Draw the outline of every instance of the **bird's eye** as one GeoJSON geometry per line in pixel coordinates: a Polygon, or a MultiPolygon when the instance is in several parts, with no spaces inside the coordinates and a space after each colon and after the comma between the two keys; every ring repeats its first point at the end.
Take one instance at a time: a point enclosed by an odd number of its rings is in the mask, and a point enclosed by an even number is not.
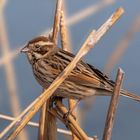
{"type": "Polygon", "coordinates": [[[40,48],[40,46],[41,45],[37,44],[35,46],[36,49],[40,48]]]}

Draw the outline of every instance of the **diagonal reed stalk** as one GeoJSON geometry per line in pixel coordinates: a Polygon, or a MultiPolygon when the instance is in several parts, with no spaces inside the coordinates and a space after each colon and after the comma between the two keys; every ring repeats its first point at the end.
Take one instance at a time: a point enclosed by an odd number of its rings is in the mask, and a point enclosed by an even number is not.
{"type": "MultiPolygon", "coordinates": [[[[54,81],[49,87],[49,88],[44,91],[32,104],[30,109],[25,116],[21,118],[21,115],[15,119],[16,120],[12,122],[13,127],[15,125],[15,126],[12,132],[8,135],[7,140],[11,140],[15,139],[15,138],[21,131],[24,127],[30,120],[44,103],[48,100],[53,93],[63,81],[67,78],[68,74],[72,71],[81,58],[88,53],[89,50],[95,46],[95,45],[101,38],[113,25],[120,17],[123,13],[125,11],[121,8],[118,8],[109,18],[96,32],[94,31],[92,31],[90,35],[88,37],[86,41],[78,52],[74,59],[72,61],[65,69],[54,81]],[[20,120],[21,120],[19,124],[18,122],[20,120]],[[14,124],[18,123],[17,125],[14,124]]],[[[1,136],[0,138],[2,138],[1,134],[0,136],[1,136]]]]}
{"type": "MultiPolygon", "coordinates": [[[[66,120],[65,118],[64,121],[66,125],[66,127],[67,125],[69,129],[70,128],[72,132],[75,136],[74,135],[73,139],[79,139],[77,138],[87,140],[89,139],[85,132],[83,131],[72,116],[73,115],[68,115],[66,120]]],[[[64,113],[65,115],[68,111],[65,106],[60,102],[62,101],[57,100],[56,102],[56,106],[58,109],[63,115],[61,116],[64,116],[64,113]]]]}
{"type": "MultiPolygon", "coordinates": [[[[72,136],[72,133],[69,131],[63,129],[57,128],[57,132],[61,134],[63,134],[68,136],[72,136]]],[[[14,121],[15,119],[16,118],[6,115],[0,114],[0,119],[6,120],[9,121],[14,121]]],[[[27,123],[27,126],[36,127],[38,128],[39,126],[39,124],[35,122],[31,122],[31,121],[27,123]]],[[[56,111],[55,113],[53,108],[52,110],[49,111],[53,114],[54,114],[55,117],[56,115],[56,111]]],[[[92,140],[92,138],[90,137],[88,138],[92,140]]]]}
{"type": "MultiPolygon", "coordinates": [[[[14,121],[16,119],[13,117],[1,114],[0,115],[0,119],[11,121],[14,121]]],[[[63,129],[57,128],[57,132],[62,134],[71,136],[72,135],[71,132],[63,129]]],[[[28,122],[28,124],[26,125],[34,127],[39,127],[39,124],[35,122],[28,122]]]]}

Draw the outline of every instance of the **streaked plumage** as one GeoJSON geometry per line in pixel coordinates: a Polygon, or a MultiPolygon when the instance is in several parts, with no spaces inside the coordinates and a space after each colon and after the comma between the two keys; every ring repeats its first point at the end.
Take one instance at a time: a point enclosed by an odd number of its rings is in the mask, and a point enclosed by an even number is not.
{"type": "MultiPolygon", "coordinates": [[[[29,41],[29,43],[21,50],[26,53],[29,61],[32,66],[33,72],[36,79],[42,87],[46,89],[52,82],[66,67],[71,61],[74,57],[74,55],[61,49],[54,46],[51,42],[49,37],[45,37],[41,36],[29,41]]],[[[111,95],[113,90],[114,84],[114,82],[112,81],[105,75],[97,69],[90,65],[82,61],[80,61],[68,77],[60,86],[56,91],[54,94],[56,96],[69,98],[82,99],[82,98],[91,96],[96,95],[111,95]]],[[[122,89],[121,94],[121,95],[126,96],[135,100],[140,101],[140,97],[127,92],[123,90],[122,89]]]]}

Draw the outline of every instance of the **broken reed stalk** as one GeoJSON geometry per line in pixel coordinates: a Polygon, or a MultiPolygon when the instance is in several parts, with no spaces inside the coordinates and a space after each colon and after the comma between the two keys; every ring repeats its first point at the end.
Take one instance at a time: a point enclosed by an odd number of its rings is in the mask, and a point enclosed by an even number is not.
{"type": "Polygon", "coordinates": [[[60,26],[60,31],[61,41],[62,49],[66,51],[71,52],[71,48],[69,36],[68,30],[65,23],[65,19],[64,10],[62,10],[61,13],[60,26]]]}
{"type": "Polygon", "coordinates": [[[57,0],[56,8],[55,12],[54,23],[53,28],[52,41],[53,42],[56,44],[57,44],[57,37],[59,29],[60,23],[61,12],[62,8],[63,0],[57,0]]]}
{"type": "MultiPolygon", "coordinates": [[[[47,101],[47,105],[46,103],[42,106],[40,118],[39,124],[40,126],[38,132],[38,140],[56,140],[56,129],[57,131],[56,124],[56,120],[55,116],[52,116],[47,109],[48,105],[50,106],[53,102],[51,99],[47,101]],[[46,104],[47,106],[45,106],[46,104]]],[[[60,23],[61,13],[62,8],[63,0],[57,0],[55,12],[54,21],[53,27],[52,38],[52,42],[56,45],[57,45],[58,35],[60,23]]]]}
{"type": "Polygon", "coordinates": [[[31,107],[29,111],[25,116],[21,119],[21,117],[18,117],[18,120],[13,123],[12,121],[12,125],[17,123],[19,119],[20,120],[20,124],[16,125],[11,133],[8,135],[7,140],[11,140],[15,139],[15,138],[21,131],[24,127],[30,120],[44,103],[48,100],[53,93],[58,87],[67,77],[74,68],[76,65],[81,59],[91,48],[95,46],[95,45],[101,38],[113,25],[120,17],[123,13],[124,12],[122,8],[118,8],[111,16],[96,32],[94,31],[92,31],[90,35],[88,37],[86,41],[78,52],[77,54],[74,58],[65,69],[53,82],[41,95],[37,98],[31,107]]]}
{"type": "MultiPolygon", "coordinates": [[[[71,49],[69,36],[68,31],[65,24],[65,18],[64,11],[65,7],[64,6],[66,5],[63,5],[63,10],[61,12],[60,29],[61,41],[62,49],[66,51],[71,52],[71,49]]],[[[76,102],[74,99],[68,99],[68,103],[70,111],[74,106],[75,106],[76,102]]],[[[72,132],[72,140],[78,140],[78,139],[72,132]]],[[[74,116],[76,116],[76,114],[77,113],[73,112],[74,116]]]]}
{"type": "Polygon", "coordinates": [[[114,89],[113,93],[115,94],[112,94],[110,103],[107,115],[105,126],[102,140],[110,140],[111,138],[113,126],[115,115],[117,109],[119,97],[121,88],[121,86],[123,79],[124,73],[121,68],[120,70],[119,68],[117,75],[114,89]]]}

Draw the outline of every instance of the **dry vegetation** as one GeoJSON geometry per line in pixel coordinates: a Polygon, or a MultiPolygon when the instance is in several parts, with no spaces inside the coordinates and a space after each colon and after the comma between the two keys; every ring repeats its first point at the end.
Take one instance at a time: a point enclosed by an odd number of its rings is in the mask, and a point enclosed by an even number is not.
{"type": "MultiPolygon", "coordinates": [[[[55,107],[51,107],[52,102],[50,98],[53,93],[58,87],[67,77],[74,68],[79,60],[87,54],[91,48],[93,48],[95,45],[116,22],[120,18],[123,13],[123,8],[118,8],[99,29],[91,31],[91,32],[71,63],[67,67],[55,80],[48,89],[47,89],[27,107],[21,113],[19,100],[17,94],[17,89],[15,79],[15,75],[14,68],[12,62],[19,52],[20,48],[19,48],[11,52],[9,45],[6,33],[6,29],[4,21],[3,10],[5,6],[4,0],[0,1],[1,9],[0,22],[1,20],[0,27],[0,39],[2,55],[0,59],[0,66],[5,65],[5,68],[7,80],[7,85],[9,92],[10,103],[12,112],[14,117],[7,116],[0,113],[0,119],[10,120],[11,122],[0,134],[0,139],[12,140],[16,138],[21,131],[24,133],[19,137],[20,140],[24,139],[28,140],[27,132],[22,130],[26,125],[30,125],[34,127],[38,127],[39,131],[38,132],[38,140],[56,140],[56,132],[58,132],[71,136],[73,140],[82,139],[86,140],[91,139],[97,140],[97,136],[93,136],[93,138],[89,137],[79,125],[77,121],[70,114],[67,118],[63,118],[64,114],[68,112],[68,109],[64,106],[60,100],[57,100],[55,107]],[[40,108],[41,110],[40,119],[39,124],[34,122],[29,122],[32,118],[37,112],[40,108]],[[56,119],[59,119],[68,127],[70,131],[65,130],[57,128],[56,119]],[[50,106],[49,111],[47,110],[50,106]]],[[[114,2],[113,0],[107,1],[101,1],[97,4],[86,9],[67,20],[65,18],[65,13],[63,4],[63,0],[58,0],[56,5],[56,9],[54,19],[52,40],[56,45],[58,41],[58,34],[60,29],[61,39],[61,45],[64,50],[71,51],[71,45],[68,33],[67,25],[73,24],[87,16],[94,13],[98,11],[106,6],[113,4],[114,2]]],[[[110,103],[106,120],[105,128],[104,129],[103,140],[110,140],[111,138],[112,131],[115,113],[116,111],[119,97],[119,93],[124,73],[120,68],[116,77],[116,82],[114,90],[114,94],[112,96],[110,103]]],[[[127,40],[127,34],[134,34],[136,30],[132,28],[126,35],[123,41],[129,42],[127,40]]],[[[109,71],[112,69],[114,62],[108,62],[106,70],[109,71]]],[[[116,62],[122,54],[112,55],[117,57],[109,59],[116,62]]],[[[75,100],[69,100],[69,108],[72,108],[75,104],[75,100]]],[[[123,52],[125,50],[121,47],[117,47],[119,48],[119,52],[123,52]]],[[[139,23],[138,19],[135,23],[139,23]]],[[[139,26],[135,27],[139,29],[139,26]]],[[[121,45],[126,43],[120,43],[121,45]]]]}

